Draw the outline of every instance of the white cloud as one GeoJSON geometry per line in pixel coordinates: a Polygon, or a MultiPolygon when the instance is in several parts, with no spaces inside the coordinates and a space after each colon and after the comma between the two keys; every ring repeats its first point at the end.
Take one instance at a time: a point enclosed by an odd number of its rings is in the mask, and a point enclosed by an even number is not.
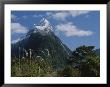
{"type": "Polygon", "coordinates": [[[70,15],[74,17],[85,14],[87,14],[91,11],[83,10],[79,10],[75,11],[69,11],[70,15]]]}
{"type": "Polygon", "coordinates": [[[65,35],[69,37],[72,36],[80,36],[78,37],[85,36],[89,36],[93,34],[93,32],[88,30],[83,30],[78,28],[70,22],[69,23],[61,24],[56,26],[56,29],[62,32],[64,32],[65,35]]]}
{"type": "Polygon", "coordinates": [[[74,11],[70,10],[72,11],[61,11],[54,13],[56,12],[47,12],[46,15],[49,16],[50,16],[57,20],[65,21],[68,16],[76,17],[84,14],[87,14],[91,11],[83,10],[72,10],[74,11]]]}
{"type": "Polygon", "coordinates": [[[16,15],[12,14],[11,15],[11,19],[16,20],[14,19],[18,19],[16,15]]]}
{"type": "Polygon", "coordinates": [[[23,19],[26,19],[28,17],[25,15],[21,17],[25,18],[23,19]]]}
{"type": "Polygon", "coordinates": [[[65,21],[66,17],[70,15],[66,12],[59,12],[53,15],[53,17],[54,19],[61,20],[65,21]]]}
{"type": "Polygon", "coordinates": [[[53,15],[53,13],[51,12],[46,12],[46,15],[49,16],[53,15]]]}
{"type": "Polygon", "coordinates": [[[11,19],[15,19],[17,17],[15,15],[11,14],[11,19]]]}
{"type": "Polygon", "coordinates": [[[35,18],[40,16],[35,14],[32,16],[35,17],[35,18]]]}
{"type": "Polygon", "coordinates": [[[11,23],[11,27],[12,33],[27,33],[27,31],[28,31],[26,27],[23,26],[19,23],[11,23]]]}

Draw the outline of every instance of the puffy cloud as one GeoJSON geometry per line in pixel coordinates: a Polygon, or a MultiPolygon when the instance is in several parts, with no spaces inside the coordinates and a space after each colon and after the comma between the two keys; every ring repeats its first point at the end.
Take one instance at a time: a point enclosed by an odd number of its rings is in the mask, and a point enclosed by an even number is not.
{"type": "Polygon", "coordinates": [[[49,16],[53,15],[53,13],[51,12],[46,12],[46,15],[49,16]]]}
{"type": "Polygon", "coordinates": [[[21,17],[25,18],[23,19],[26,19],[28,17],[25,15],[21,17]]]}
{"type": "Polygon", "coordinates": [[[53,15],[53,17],[54,19],[61,20],[65,21],[66,17],[70,15],[66,12],[59,12],[53,15]]]}
{"type": "Polygon", "coordinates": [[[51,18],[54,18],[56,20],[65,21],[66,17],[70,15],[65,11],[60,11],[58,12],[47,12],[46,15],[51,18]]]}
{"type": "Polygon", "coordinates": [[[17,19],[18,19],[17,16],[16,16],[13,14],[11,14],[11,19],[14,19],[12,20],[17,19]]]}
{"type": "Polygon", "coordinates": [[[50,16],[57,20],[65,21],[68,16],[70,16],[74,17],[79,16],[85,14],[87,14],[91,11],[83,10],[72,10],[68,11],[61,11],[54,13],[56,12],[47,12],[46,15],[49,16],[50,16]]]}
{"type": "Polygon", "coordinates": [[[39,15],[35,14],[31,16],[35,18],[45,16],[43,15],[39,15]]]}
{"type": "Polygon", "coordinates": [[[88,30],[83,30],[78,28],[70,22],[69,23],[61,24],[56,26],[56,29],[62,32],[64,32],[65,35],[69,37],[72,36],[80,36],[78,37],[84,36],[88,36],[93,34],[93,32],[88,30]]]}
{"type": "Polygon", "coordinates": [[[91,11],[83,10],[79,10],[75,11],[69,11],[70,15],[74,17],[85,14],[87,14],[91,11]]]}
{"type": "Polygon", "coordinates": [[[21,23],[11,23],[11,27],[12,33],[27,33],[28,29],[20,24],[21,23]]]}
{"type": "Polygon", "coordinates": [[[32,16],[35,17],[35,18],[40,16],[37,15],[35,14],[32,16]]]}

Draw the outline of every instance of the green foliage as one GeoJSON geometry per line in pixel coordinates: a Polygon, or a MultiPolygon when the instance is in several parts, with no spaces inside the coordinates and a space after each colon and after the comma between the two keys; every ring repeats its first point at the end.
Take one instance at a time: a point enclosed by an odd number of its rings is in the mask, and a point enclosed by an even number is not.
{"type": "Polygon", "coordinates": [[[58,60],[55,60],[54,55],[48,56],[49,57],[44,56],[37,58],[39,57],[34,58],[33,56],[30,60],[30,58],[20,58],[22,59],[16,58],[12,58],[11,67],[11,76],[14,77],[99,77],[100,75],[100,60],[99,55],[98,57],[94,51],[94,46],[81,46],[77,48],[76,48],[75,52],[74,50],[68,61],[65,65],[62,66],[64,67],[59,67],[56,62],[59,62],[61,64],[58,60]]]}
{"type": "Polygon", "coordinates": [[[73,51],[72,55],[69,60],[69,63],[73,65],[74,67],[79,69],[81,74],[81,76],[86,77],[91,77],[100,76],[100,60],[99,55],[98,57],[94,51],[94,46],[81,46],[77,48],[75,49],[77,50],[73,51]]]}
{"type": "Polygon", "coordinates": [[[58,76],[61,77],[76,77],[80,76],[80,72],[79,69],[76,69],[69,65],[68,65],[62,70],[58,71],[58,76]]]}
{"type": "Polygon", "coordinates": [[[83,60],[82,60],[80,69],[81,71],[81,76],[92,76],[90,77],[100,76],[100,60],[97,55],[97,57],[96,57],[88,56],[83,60]]]}
{"type": "Polygon", "coordinates": [[[90,56],[96,56],[96,55],[93,49],[94,49],[94,46],[88,46],[82,45],[84,46],[81,46],[75,49],[77,50],[73,51],[72,56],[74,58],[76,58],[80,60],[81,59],[86,58],[84,57],[89,55],[90,56]]]}
{"type": "Polygon", "coordinates": [[[49,63],[43,60],[37,59],[30,59],[32,60],[28,59],[20,59],[20,62],[19,59],[14,59],[13,58],[12,62],[11,66],[12,64],[11,69],[11,75],[14,77],[45,77],[43,76],[47,77],[45,76],[51,76],[51,74],[54,76],[56,76],[56,74],[53,70],[53,69],[50,64],[47,64],[49,63]]]}

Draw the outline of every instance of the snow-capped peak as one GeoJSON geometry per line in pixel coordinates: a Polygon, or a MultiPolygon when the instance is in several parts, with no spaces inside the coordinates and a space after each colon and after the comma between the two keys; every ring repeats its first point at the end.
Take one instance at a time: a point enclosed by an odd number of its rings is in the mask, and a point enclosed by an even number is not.
{"type": "Polygon", "coordinates": [[[35,28],[38,30],[46,31],[47,32],[52,31],[52,26],[51,26],[49,21],[47,19],[43,18],[40,22],[40,25],[35,25],[35,28]]]}

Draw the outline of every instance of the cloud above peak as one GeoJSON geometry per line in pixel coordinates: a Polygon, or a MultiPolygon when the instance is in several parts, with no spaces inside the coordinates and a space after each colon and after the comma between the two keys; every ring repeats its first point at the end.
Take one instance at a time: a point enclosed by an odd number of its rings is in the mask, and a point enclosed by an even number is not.
{"type": "Polygon", "coordinates": [[[61,11],[54,13],[56,12],[49,12],[45,13],[48,15],[46,16],[50,16],[56,20],[65,21],[68,16],[76,17],[82,15],[87,14],[91,11],[85,10],[71,10],[69,11],[61,11]]]}
{"type": "Polygon", "coordinates": [[[69,11],[69,13],[72,14],[70,15],[74,17],[86,14],[87,14],[91,11],[85,10],[79,10],[75,11],[69,11]]]}
{"type": "Polygon", "coordinates": [[[66,17],[70,15],[66,12],[57,12],[59,13],[55,13],[53,16],[54,19],[65,21],[66,17]]]}
{"type": "Polygon", "coordinates": [[[11,19],[14,20],[19,19],[16,15],[12,14],[11,15],[11,19]]]}
{"type": "Polygon", "coordinates": [[[61,24],[56,26],[56,29],[61,32],[65,32],[64,33],[67,37],[74,36],[82,37],[83,36],[89,36],[93,34],[93,32],[88,30],[83,30],[78,28],[70,22],[63,24],[61,24]]]}
{"type": "Polygon", "coordinates": [[[11,27],[12,33],[27,33],[28,29],[19,23],[11,23],[11,27]]]}

